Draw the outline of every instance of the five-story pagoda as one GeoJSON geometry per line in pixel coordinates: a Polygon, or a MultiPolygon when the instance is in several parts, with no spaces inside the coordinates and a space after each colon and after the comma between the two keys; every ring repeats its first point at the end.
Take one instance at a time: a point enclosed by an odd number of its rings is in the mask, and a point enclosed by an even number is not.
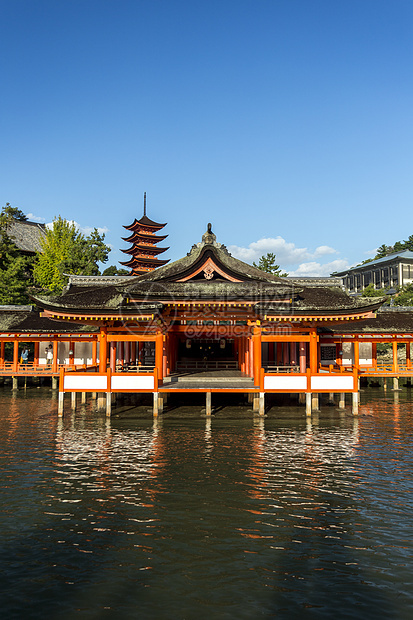
{"type": "Polygon", "coordinates": [[[138,221],[135,217],[133,224],[123,227],[132,233],[126,238],[121,238],[125,241],[132,244],[131,248],[121,251],[132,256],[127,262],[121,262],[122,265],[131,269],[130,275],[136,276],[145,274],[169,262],[169,260],[159,260],[157,256],[170,248],[166,247],[157,247],[157,244],[165,239],[168,235],[159,235],[155,234],[166,226],[166,223],[157,223],[147,217],[146,212],[146,191],[144,194],[144,214],[138,221]]]}

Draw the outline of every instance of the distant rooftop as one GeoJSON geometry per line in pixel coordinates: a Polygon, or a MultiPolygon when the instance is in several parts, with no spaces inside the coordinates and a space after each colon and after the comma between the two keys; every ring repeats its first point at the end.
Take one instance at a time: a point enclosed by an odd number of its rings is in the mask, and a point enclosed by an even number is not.
{"type": "Polygon", "coordinates": [[[40,241],[45,234],[45,225],[34,222],[17,220],[14,220],[11,224],[8,230],[8,234],[21,252],[35,253],[41,251],[41,241],[40,241]]]}
{"type": "Polygon", "coordinates": [[[318,276],[306,277],[304,276],[300,277],[288,276],[286,279],[291,282],[309,287],[313,286],[314,287],[326,286],[327,287],[342,287],[341,278],[333,276],[327,277],[318,276]]]}
{"type": "Polygon", "coordinates": [[[363,269],[367,269],[377,264],[380,264],[394,260],[398,258],[401,260],[413,260],[413,252],[407,250],[399,252],[395,252],[386,256],[382,258],[370,261],[347,269],[336,274],[334,274],[339,276],[347,274],[348,272],[363,269]]]}

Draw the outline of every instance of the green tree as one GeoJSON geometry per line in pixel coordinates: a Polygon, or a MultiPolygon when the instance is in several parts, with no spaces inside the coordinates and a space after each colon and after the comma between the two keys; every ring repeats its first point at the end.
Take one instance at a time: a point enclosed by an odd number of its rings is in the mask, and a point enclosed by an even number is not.
{"type": "Polygon", "coordinates": [[[121,268],[118,269],[115,265],[111,265],[102,272],[102,275],[105,276],[124,275],[128,275],[129,271],[125,269],[121,268]]]}
{"type": "Polygon", "coordinates": [[[375,258],[376,259],[383,258],[388,255],[392,251],[392,247],[384,244],[382,244],[377,250],[377,252],[375,258]]]}
{"type": "Polygon", "coordinates": [[[288,274],[282,271],[280,266],[275,262],[276,258],[274,253],[268,252],[267,254],[260,257],[258,264],[253,261],[253,266],[261,270],[274,275],[281,277],[286,277],[288,274]]]}
{"type": "Polygon", "coordinates": [[[76,226],[60,216],[54,219],[52,228],[47,229],[45,237],[42,242],[42,252],[38,253],[34,270],[35,282],[42,288],[54,293],[60,292],[68,282],[68,277],[64,274],[89,275],[100,275],[98,263],[107,261],[110,249],[104,242],[105,235],[100,235],[96,228],[86,237],[77,230],[76,226]]]}
{"type": "Polygon", "coordinates": [[[397,241],[396,241],[393,247],[393,252],[400,252],[404,250],[405,250],[405,242],[397,241]]]}
{"type": "Polygon", "coordinates": [[[401,288],[394,298],[393,305],[398,306],[413,306],[413,282],[401,288]]]}
{"type": "Polygon", "coordinates": [[[410,235],[407,240],[404,240],[404,249],[406,250],[413,251],[413,235],[410,235]]]}
{"type": "Polygon", "coordinates": [[[379,290],[375,289],[373,284],[371,282],[362,292],[362,296],[367,297],[381,297],[385,295],[385,293],[383,290],[379,290]]]}
{"type": "Polygon", "coordinates": [[[33,258],[22,255],[13,240],[13,236],[11,230],[11,226],[14,219],[27,220],[23,212],[7,203],[0,213],[0,304],[4,305],[13,304],[24,304],[30,302],[27,293],[27,288],[32,282],[32,274],[33,258]]]}

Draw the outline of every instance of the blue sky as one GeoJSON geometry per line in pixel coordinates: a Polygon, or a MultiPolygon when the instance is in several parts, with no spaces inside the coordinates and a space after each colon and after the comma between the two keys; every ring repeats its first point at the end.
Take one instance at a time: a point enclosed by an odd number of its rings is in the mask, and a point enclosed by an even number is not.
{"type": "Polygon", "coordinates": [[[413,2],[405,0],[0,0],[0,38],[2,46],[0,65],[0,206],[7,202],[48,223],[57,215],[76,221],[81,228],[99,227],[106,230],[106,240],[113,248],[108,265],[124,259],[124,227],[142,214],[143,194],[146,190],[149,217],[167,223],[169,252],[161,256],[173,260],[185,255],[211,222],[217,237],[233,254],[249,262],[270,250],[276,253],[278,262],[293,275],[323,275],[370,257],[378,245],[406,238],[412,233],[413,91],[413,2]]]}

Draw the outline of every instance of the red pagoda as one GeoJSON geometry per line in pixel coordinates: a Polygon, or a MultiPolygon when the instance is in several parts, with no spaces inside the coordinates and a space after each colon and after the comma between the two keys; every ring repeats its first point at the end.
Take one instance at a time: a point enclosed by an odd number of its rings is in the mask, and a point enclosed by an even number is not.
{"type": "Polygon", "coordinates": [[[155,234],[167,225],[155,222],[148,218],[146,214],[146,191],[144,194],[144,213],[140,220],[135,219],[132,224],[123,228],[131,232],[130,236],[122,239],[127,242],[132,244],[131,248],[121,251],[132,256],[129,261],[119,263],[131,269],[130,275],[136,276],[145,274],[169,262],[169,260],[159,260],[157,256],[170,248],[166,247],[157,247],[156,244],[164,240],[168,235],[159,236],[155,234]]]}

